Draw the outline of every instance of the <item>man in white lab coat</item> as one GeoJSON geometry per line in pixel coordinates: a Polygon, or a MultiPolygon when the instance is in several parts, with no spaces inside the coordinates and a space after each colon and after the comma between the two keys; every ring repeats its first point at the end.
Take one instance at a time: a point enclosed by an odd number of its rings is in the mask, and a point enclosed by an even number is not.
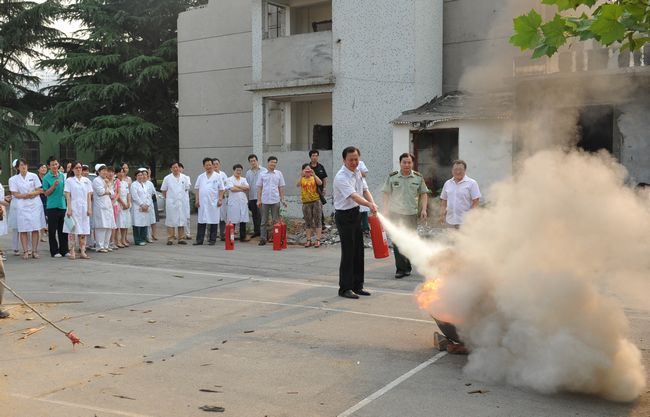
{"type": "Polygon", "coordinates": [[[210,245],[216,245],[217,230],[220,220],[220,209],[223,203],[224,189],[224,183],[221,175],[214,172],[212,158],[204,158],[203,165],[205,172],[198,176],[195,186],[195,205],[198,209],[198,223],[196,241],[193,245],[202,245],[205,237],[206,229],[209,224],[209,233],[208,240],[210,245]]]}
{"type": "Polygon", "coordinates": [[[184,245],[187,243],[183,240],[184,234],[184,228],[187,222],[186,211],[184,206],[186,193],[189,189],[190,185],[185,175],[181,174],[179,163],[175,160],[170,167],[172,173],[166,176],[163,181],[161,188],[162,193],[165,198],[165,214],[166,212],[165,224],[167,228],[167,245],[172,245],[176,238],[178,243],[184,245]],[[175,234],[178,228],[178,235],[175,234]]]}

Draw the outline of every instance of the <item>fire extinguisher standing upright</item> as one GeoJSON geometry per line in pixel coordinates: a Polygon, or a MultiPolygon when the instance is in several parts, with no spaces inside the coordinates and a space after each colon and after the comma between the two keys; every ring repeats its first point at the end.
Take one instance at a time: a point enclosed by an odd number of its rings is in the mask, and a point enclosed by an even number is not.
{"type": "Polygon", "coordinates": [[[374,256],[377,259],[387,258],[389,255],[389,250],[388,243],[385,231],[384,231],[379,218],[377,215],[370,215],[368,220],[369,222],[371,236],[374,256]]]}
{"type": "Polygon", "coordinates": [[[273,249],[274,251],[278,251],[282,250],[282,225],[281,223],[277,223],[273,225],[273,249]]]}
{"type": "Polygon", "coordinates": [[[281,220],[280,226],[281,224],[282,243],[282,249],[287,249],[288,245],[287,240],[287,224],[283,221],[281,220]]]}
{"type": "Polygon", "coordinates": [[[234,224],[230,223],[228,223],[225,228],[225,235],[226,239],[225,244],[225,250],[233,250],[235,249],[234,238],[235,231],[234,224]]]}

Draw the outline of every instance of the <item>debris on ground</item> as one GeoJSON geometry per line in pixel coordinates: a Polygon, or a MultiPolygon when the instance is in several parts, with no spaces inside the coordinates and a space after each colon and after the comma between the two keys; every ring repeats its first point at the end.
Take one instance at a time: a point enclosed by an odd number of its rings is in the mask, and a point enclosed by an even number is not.
{"type": "Polygon", "coordinates": [[[114,397],[122,399],[132,400],[136,400],[137,399],[133,398],[127,396],[114,394],[113,397],[114,397]]]}
{"type": "Polygon", "coordinates": [[[99,345],[95,345],[94,348],[97,349],[106,349],[106,347],[104,346],[99,345]]]}
{"type": "Polygon", "coordinates": [[[28,338],[30,336],[44,329],[46,327],[44,326],[40,326],[42,327],[33,328],[29,328],[21,332],[21,334],[24,335],[18,339],[20,340],[24,340],[28,338]]]}
{"type": "Polygon", "coordinates": [[[468,394],[485,394],[491,392],[488,390],[476,390],[472,391],[469,391],[468,394]]]}
{"type": "Polygon", "coordinates": [[[207,412],[225,412],[225,408],[218,406],[205,405],[201,407],[198,408],[201,410],[207,412]]]}
{"type": "Polygon", "coordinates": [[[251,333],[254,333],[254,330],[247,330],[242,333],[248,334],[251,333]]]}
{"type": "Polygon", "coordinates": [[[209,393],[222,393],[222,391],[215,390],[209,389],[199,389],[200,392],[209,393]]]}

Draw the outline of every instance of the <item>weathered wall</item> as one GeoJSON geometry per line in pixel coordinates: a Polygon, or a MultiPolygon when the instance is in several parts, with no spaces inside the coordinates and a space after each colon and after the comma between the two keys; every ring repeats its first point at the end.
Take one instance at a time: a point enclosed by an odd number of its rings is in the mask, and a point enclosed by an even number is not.
{"type": "Polygon", "coordinates": [[[442,69],[442,57],[433,53],[442,42],[442,0],[405,0],[397,2],[390,0],[333,0],[334,74],[336,78],[333,100],[334,157],[340,161],[341,152],[346,146],[355,145],[361,149],[363,159],[371,171],[369,183],[371,189],[378,189],[384,175],[392,165],[392,127],[390,122],[404,110],[416,107],[440,93],[441,85],[429,80],[440,80],[442,69]],[[418,13],[424,13],[428,19],[417,18],[418,13]]]}
{"type": "Polygon", "coordinates": [[[617,109],[620,113],[616,121],[622,139],[621,156],[621,162],[628,170],[630,183],[635,184],[639,182],[643,182],[650,183],[650,144],[648,131],[650,133],[650,120],[647,118],[650,113],[650,101],[646,95],[643,99],[627,104],[621,106],[617,109]]]}
{"type": "Polygon", "coordinates": [[[272,81],[332,75],[332,32],[327,32],[308,33],[271,39],[262,40],[262,81],[272,81]]]}
{"type": "Polygon", "coordinates": [[[181,13],[178,20],[179,88],[179,136],[180,158],[186,167],[186,172],[194,179],[202,171],[201,160],[206,156],[219,157],[227,171],[237,162],[247,165],[246,157],[252,150],[252,96],[243,86],[251,81],[251,21],[250,2],[238,0],[212,0],[206,7],[181,13]]]}

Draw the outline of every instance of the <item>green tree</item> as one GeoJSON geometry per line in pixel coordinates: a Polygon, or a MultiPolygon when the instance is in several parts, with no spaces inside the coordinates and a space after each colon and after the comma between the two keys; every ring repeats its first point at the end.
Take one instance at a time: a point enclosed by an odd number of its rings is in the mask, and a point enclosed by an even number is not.
{"type": "Polygon", "coordinates": [[[523,50],[533,50],[532,58],[555,55],[559,48],[572,39],[585,40],[594,39],[607,47],[618,42],[622,51],[628,49],[635,51],[643,47],[650,39],[650,6],[648,0],[612,0],[601,4],[596,0],[542,0],[541,4],[557,6],[558,11],[551,20],[544,22],[541,15],[534,9],[527,14],[514,18],[514,34],[510,40],[512,44],[519,47],[523,50]],[[588,10],[576,17],[577,12],[582,9],[588,10]]]}
{"type": "Polygon", "coordinates": [[[180,13],[207,0],[78,0],[66,7],[65,14],[68,19],[79,21],[82,28],[72,37],[65,37],[51,43],[50,47],[57,52],[54,58],[41,61],[41,67],[54,70],[60,74],[60,83],[48,89],[49,95],[56,103],[42,122],[53,130],[67,133],[65,140],[87,149],[102,149],[97,159],[108,164],[123,160],[133,163],[149,163],[154,170],[159,162],[167,162],[178,157],[178,129],[177,18],[180,13]]]}
{"type": "Polygon", "coordinates": [[[18,144],[25,140],[39,140],[35,131],[27,127],[27,121],[43,104],[42,96],[36,92],[40,79],[31,72],[28,64],[42,57],[42,45],[55,39],[60,33],[50,25],[60,9],[57,1],[46,1],[40,4],[30,1],[0,0],[0,148],[12,144],[18,144]]]}

